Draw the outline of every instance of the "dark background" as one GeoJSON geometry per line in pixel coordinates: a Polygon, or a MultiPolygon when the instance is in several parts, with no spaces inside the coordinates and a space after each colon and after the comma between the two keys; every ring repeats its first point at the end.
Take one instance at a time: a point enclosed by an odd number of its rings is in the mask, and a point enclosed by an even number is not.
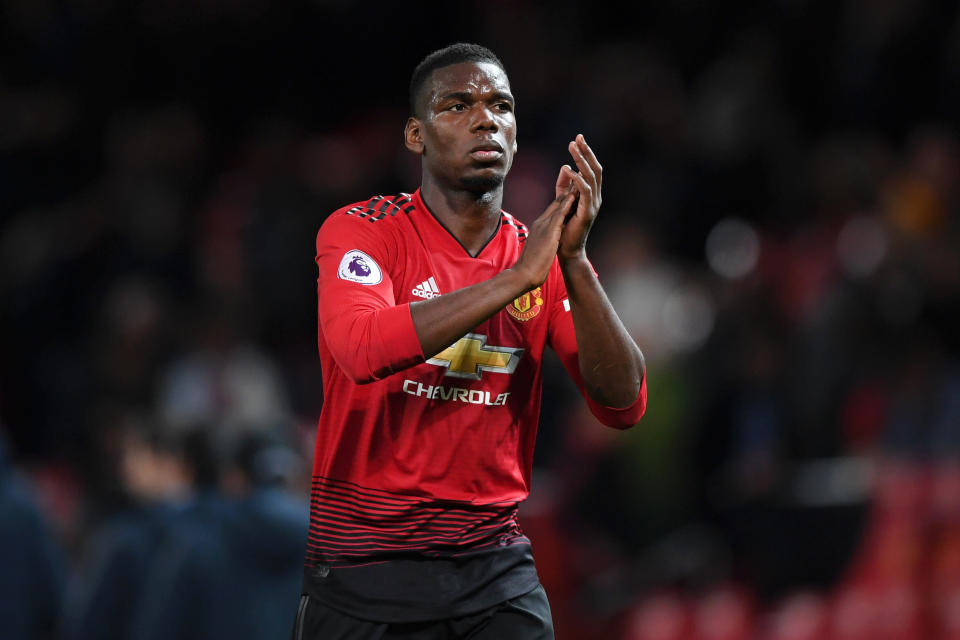
{"type": "MultiPolygon", "coordinates": [[[[507,185],[504,207],[530,223],[547,204],[569,140],[583,132],[604,165],[604,204],[588,249],[602,282],[648,360],[649,410],[641,424],[626,433],[606,430],[592,419],[555,361],[547,372],[533,494],[521,513],[554,609],[559,637],[694,638],[946,638],[959,632],[960,540],[960,370],[956,330],[960,289],[957,114],[960,110],[960,9],[955,2],[884,0],[742,2],[580,3],[469,2],[447,5],[335,2],[124,2],[4,0],[0,6],[0,426],[10,458],[50,532],[52,578],[41,633],[61,635],[93,584],[94,548],[111,537],[109,523],[149,500],[131,477],[130,433],[145,435],[153,450],[185,453],[180,435],[198,426],[212,442],[218,469],[208,489],[228,503],[238,495],[230,479],[243,436],[257,433],[286,455],[274,479],[305,506],[314,425],[323,399],[316,347],[314,235],[327,214],[348,202],[417,188],[420,166],[402,146],[409,74],[435,48],[463,39],[491,47],[505,63],[517,100],[520,151],[507,185]]],[[[296,611],[296,589],[289,596],[289,622],[296,611]]]]}

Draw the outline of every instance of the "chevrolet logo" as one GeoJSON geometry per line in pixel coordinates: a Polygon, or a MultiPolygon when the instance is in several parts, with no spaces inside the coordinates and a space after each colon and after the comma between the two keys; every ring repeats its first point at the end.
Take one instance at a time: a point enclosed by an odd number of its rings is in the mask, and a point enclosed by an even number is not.
{"type": "Polygon", "coordinates": [[[446,376],[480,380],[483,371],[512,374],[516,368],[525,349],[519,348],[486,346],[487,335],[469,333],[455,343],[426,361],[427,363],[447,368],[446,376]]]}

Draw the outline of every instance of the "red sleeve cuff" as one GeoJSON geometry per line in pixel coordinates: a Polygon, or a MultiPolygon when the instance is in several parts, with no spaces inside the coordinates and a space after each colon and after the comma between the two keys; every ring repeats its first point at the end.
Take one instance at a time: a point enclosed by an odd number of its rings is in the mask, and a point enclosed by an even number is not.
{"type": "Polygon", "coordinates": [[[608,407],[600,404],[591,399],[588,394],[584,394],[588,403],[589,408],[595,417],[607,426],[621,429],[631,427],[640,421],[645,412],[647,400],[646,375],[644,375],[637,398],[631,405],[621,408],[608,407]]]}

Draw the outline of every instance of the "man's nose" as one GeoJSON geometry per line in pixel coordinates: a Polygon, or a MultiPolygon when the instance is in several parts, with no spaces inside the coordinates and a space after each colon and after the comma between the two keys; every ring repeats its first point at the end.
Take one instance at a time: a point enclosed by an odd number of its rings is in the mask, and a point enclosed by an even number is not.
{"type": "Polygon", "coordinates": [[[475,106],[475,117],[473,123],[472,130],[486,130],[497,131],[498,126],[492,110],[486,104],[479,104],[475,106]]]}

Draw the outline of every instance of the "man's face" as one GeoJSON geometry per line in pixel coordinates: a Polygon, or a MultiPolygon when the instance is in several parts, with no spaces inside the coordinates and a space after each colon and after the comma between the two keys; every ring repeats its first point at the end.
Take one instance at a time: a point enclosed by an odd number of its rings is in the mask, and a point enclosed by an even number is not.
{"type": "Polygon", "coordinates": [[[471,62],[452,65],[434,70],[423,93],[422,115],[419,119],[424,167],[437,181],[452,187],[477,192],[490,191],[500,186],[511,166],[516,149],[516,128],[514,101],[506,74],[496,64],[471,62]]]}

